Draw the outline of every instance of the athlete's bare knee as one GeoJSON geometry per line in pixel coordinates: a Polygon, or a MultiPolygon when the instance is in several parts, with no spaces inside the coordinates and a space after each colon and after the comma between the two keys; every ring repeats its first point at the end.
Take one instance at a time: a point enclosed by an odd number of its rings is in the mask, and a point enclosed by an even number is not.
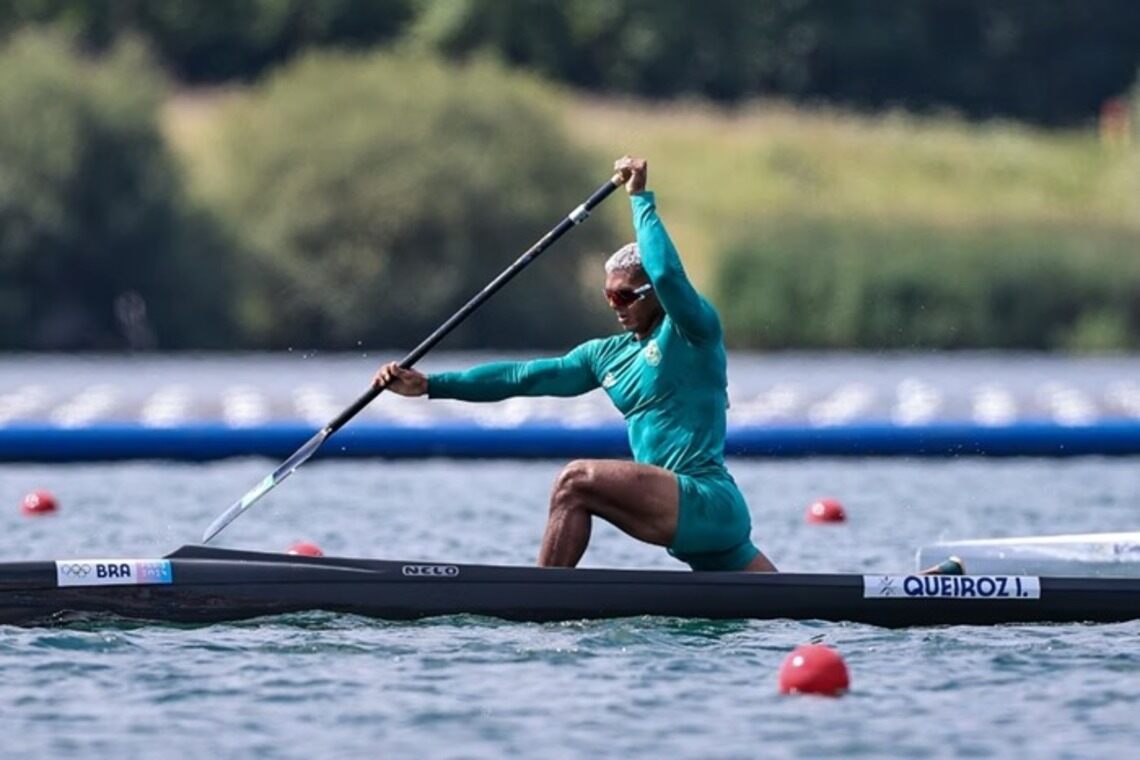
{"type": "Polygon", "coordinates": [[[590,460],[575,460],[566,465],[555,481],[551,502],[551,510],[558,509],[572,508],[581,504],[582,500],[590,491],[591,487],[596,480],[596,468],[590,460]]]}

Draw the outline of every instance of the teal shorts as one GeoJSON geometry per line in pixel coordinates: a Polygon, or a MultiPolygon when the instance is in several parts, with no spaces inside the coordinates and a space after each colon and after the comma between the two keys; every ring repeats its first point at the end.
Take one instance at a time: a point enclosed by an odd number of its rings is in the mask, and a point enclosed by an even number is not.
{"type": "Polygon", "coordinates": [[[678,474],[679,496],[679,511],[677,528],[673,543],[668,548],[669,553],[695,570],[735,571],[744,569],[760,552],[751,541],[751,519],[748,507],[738,488],[730,478],[697,478],[678,474]]]}

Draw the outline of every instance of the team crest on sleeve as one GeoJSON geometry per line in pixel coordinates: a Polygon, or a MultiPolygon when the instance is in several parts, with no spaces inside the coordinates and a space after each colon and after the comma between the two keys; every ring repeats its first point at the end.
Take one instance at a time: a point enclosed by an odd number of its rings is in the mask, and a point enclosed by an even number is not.
{"type": "Polygon", "coordinates": [[[656,339],[651,339],[642,351],[643,356],[645,361],[649,366],[654,367],[658,366],[661,360],[661,352],[656,339]]]}

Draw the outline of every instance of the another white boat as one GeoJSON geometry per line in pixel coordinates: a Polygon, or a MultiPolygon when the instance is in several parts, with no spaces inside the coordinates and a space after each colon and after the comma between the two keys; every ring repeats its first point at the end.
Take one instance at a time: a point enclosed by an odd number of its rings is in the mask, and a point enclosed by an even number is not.
{"type": "Polygon", "coordinates": [[[918,569],[926,568],[942,562],[952,556],[958,558],[966,574],[1014,574],[1064,576],[1140,577],[1140,532],[1119,532],[949,541],[936,543],[919,548],[916,557],[918,569]]]}

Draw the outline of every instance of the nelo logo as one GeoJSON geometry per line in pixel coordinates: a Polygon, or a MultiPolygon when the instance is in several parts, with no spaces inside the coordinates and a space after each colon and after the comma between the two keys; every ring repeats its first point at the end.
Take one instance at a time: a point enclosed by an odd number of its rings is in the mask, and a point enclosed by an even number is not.
{"type": "Polygon", "coordinates": [[[401,571],[404,576],[428,577],[454,577],[459,575],[459,568],[452,565],[403,565],[401,571]]]}

